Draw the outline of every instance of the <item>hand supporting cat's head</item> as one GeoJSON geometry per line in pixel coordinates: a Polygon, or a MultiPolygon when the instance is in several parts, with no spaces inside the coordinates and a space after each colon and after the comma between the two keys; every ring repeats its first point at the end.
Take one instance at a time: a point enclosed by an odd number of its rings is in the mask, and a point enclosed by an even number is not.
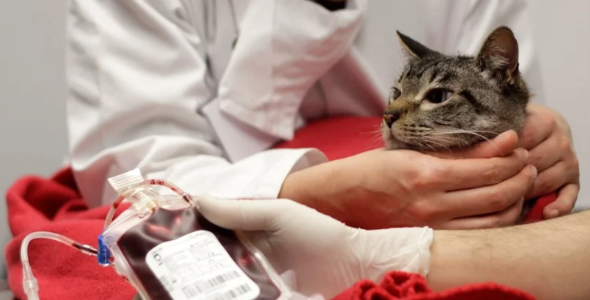
{"type": "Polygon", "coordinates": [[[447,149],[470,146],[478,142],[492,138],[505,131],[510,130],[520,131],[526,119],[526,107],[530,97],[528,89],[518,70],[518,44],[512,31],[506,27],[499,27],[488,36],[478,55],[474,57],[445,55],[430,49],[416,41],[398,32],[399,39],[411,58],[404,68],[392,91],[381,125],[381,130],[387,149],[407,148],[422,151],[447,149]]]}

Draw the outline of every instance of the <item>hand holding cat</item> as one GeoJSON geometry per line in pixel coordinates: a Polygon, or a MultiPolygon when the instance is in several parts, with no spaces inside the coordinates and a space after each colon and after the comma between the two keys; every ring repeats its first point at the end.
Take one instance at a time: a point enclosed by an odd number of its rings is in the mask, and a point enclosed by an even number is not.
{"type": "Polygon", "coordinates": [[[382,149],[367,152],[339,161],[330,162],[336,170],[331,178],[332,185],[324,184],[324,189],[333,189],[337,181],[341,193],[331,192],[329,200],[316,201],[310,206],[352,225],[370,229],[400,226],[429,226],[434,228],[457,229],[499,227],[513,224],[519,216],[525,194],[531,189],[537,171],[533,166],[527,165],[528,153],[525,149],[516,149],[518,138],[515,132],[511,131],[499,136],[490,143],[482,143],[468,150],[459,151],[452,154],[439,153],[427,154],[405,150],[387,151],[382,149]]]}
{"type": "Polygon", "coordinates": [[[573,147],[573,142],[570,128],[564,118],[557,112],[547,107],[530,103],[527,109],[529,114],[523,130],[520,146],[530,151],[529,163],[535,166],[539,173],[532,187],[524,199],[530,199],[558,190],[558,199],[544,208],[544,218],[554,218],[569,213],[576,202],[579,190],[579,163],[573,147]]]}

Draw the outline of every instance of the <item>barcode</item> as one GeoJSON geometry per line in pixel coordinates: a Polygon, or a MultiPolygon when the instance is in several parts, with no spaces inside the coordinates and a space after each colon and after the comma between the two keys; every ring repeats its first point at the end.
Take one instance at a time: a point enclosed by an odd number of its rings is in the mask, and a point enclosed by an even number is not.
{"type": "Polygon", "coordinates": [[[190,298],[198,295],[212,288],[220,285],[231,280],[239,277],[239,273],[236,271],[231,271],[231,272],[219,275],[205,281],[201,281],[189,286],[184,287],[183,290],[186,296],[190,298]]]}
{"type": "Polygon", "coordinates": [[[237,298],[251,291],[251,288],[246,284],[245,284],[225,292],[215,297],[214,300],[232,300],[237,298]]]}

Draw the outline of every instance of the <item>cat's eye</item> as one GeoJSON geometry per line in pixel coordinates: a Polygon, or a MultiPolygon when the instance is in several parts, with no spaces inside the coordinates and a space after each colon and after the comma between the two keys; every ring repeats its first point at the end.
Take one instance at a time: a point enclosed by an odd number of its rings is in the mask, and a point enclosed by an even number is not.
{"type": "Polygon", "coordinates": [[[393,88],[392,94],[391,96],[391,100],[395,100],[401,96],[401,91],[399,89],[395,88],[393,88]]]}
{"type": "Polygon", "coordinates": [[[444,89],[437,88],[439,89],[434,89],[428,92],[428,93],[424,99],[432,103],[441,103],[447,100],[451,97],[452,93],[451,91],[444,89]]]}

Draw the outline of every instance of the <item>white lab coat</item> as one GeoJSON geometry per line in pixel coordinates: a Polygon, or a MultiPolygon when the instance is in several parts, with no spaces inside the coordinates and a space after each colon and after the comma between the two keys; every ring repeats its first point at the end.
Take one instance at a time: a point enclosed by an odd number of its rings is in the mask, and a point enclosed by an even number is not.
{"type": "Polygon", "coordinates": [[[326,161],[325,156],[316,149],[266,150],[275,142],[291,138],[295,130],[309,119],[339,114],[380,115],[390,88],[405,60],[395,34],[397,29],[441,52],[475,54],[487,35],[498,25],[508,25],[514,30],[520,45],[520,68],[539,99],[542,95],[540,78],[529,24],[527,3],[523,0],[500,1],[488,0],[439,1],[349,0],[347,9],[331,12],[308,0],[233,0],[237,23],[233,22],[229,0],[71,0],[68,16],[68,38],[67,73],[69,93],[67,107],[71,164],[82,193],[91,207],[111,203],[115,196],[106,179],[139,166],[147,177],[168,179],[191,193],[210,193],[219,197],[275,198],[278,194],[284,179],[290,172],[326,161]],[[235,38],[234,25],[239,29],[239,39],[233,52],[231,45],[235,38]]]}

